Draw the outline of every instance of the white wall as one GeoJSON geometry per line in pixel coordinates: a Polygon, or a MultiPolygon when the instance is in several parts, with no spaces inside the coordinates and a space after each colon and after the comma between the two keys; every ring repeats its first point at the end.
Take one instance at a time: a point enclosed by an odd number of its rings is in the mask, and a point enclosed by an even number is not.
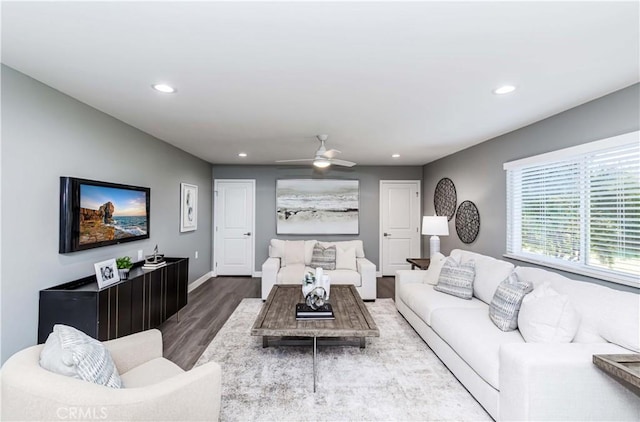
{"type": "Polygon", "coordinates": [[[2,90],[1,213],[2,219],[1,292],[1,359],[3,363],[14,352],[36,343],[37,331],[39,290],[92,274],[94,262],[125,255],[137,259],[137,250],[142,249],[147,255],[157,243],[160,250],[169,256],[190,257],[189,281],[193,281],[211,270],[211,165],[3,65],[2,70],[2,90]],[[71,176],[151,188],[150,239],[62,255],[58,253],[59,207],[59,176],[71,176]],[[181,181],[199,186],[198,231],[179,233],[179,202],[181,181]],[[193,259],[196,249],[199,253],[199,260],[193,259]]]}

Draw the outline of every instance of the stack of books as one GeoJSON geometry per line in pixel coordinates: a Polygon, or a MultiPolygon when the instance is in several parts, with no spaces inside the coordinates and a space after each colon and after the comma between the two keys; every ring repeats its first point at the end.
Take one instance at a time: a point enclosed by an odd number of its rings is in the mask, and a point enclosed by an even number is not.
{"type": "Polygon", "coordinates": [[[155,261],[157,262],[153,262],[145,261],[145,262],[142,267],[143,270],[152,270],[160,268],[164,266],[166,266],[166,261],[163,260],[165,259],[159,259],[155,261]]]}
{"type": "Polygon", "coordinates": [[[321,307],[315,310],[310,307],[305,303],[300,303],[296,305],[296,320],[330,320],[335,319],[331,304],[327,303],[321,307]]]}

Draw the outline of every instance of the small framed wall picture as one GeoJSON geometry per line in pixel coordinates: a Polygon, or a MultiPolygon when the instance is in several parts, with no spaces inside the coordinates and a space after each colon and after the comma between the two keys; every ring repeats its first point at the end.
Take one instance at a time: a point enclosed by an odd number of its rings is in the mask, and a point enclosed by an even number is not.
{"type": "Polygon", "coordinates": [[[181,199],[180,222],[180,232],[196,231],[197,227],[197,213],[198,191],[198,186],[185,183],[181,183],[181,199]]]}
{"type": "Polygon", "coordinates": [[[120,279],[115,259],[111,259],[100,262],[94,264],[97,282],[100,289],[120,281],[120,279]]]}

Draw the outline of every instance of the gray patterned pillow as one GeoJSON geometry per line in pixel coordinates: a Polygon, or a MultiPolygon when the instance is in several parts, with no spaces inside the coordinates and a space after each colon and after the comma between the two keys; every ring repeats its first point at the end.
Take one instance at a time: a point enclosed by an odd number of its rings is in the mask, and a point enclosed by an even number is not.
{"type": "Polygon", "coordinates": [[[40,359],[40,366],[46,369],[56,373],[114,388],[122,388],[122,382],[109,352],[101,342],[72,327],[56,323],[41,352],[40,359]]]}
{"type": "Polygon", "coordinates": [[[310,265],[310,267],[315,268],[321,267],[324,270],[336,270],[336,246],[330,246],[325,248],[319,244],[316,244],[313,249],[312,258],[310,265]]]}
{"type": "Polygon", "coordinates": [[[501,282],[496,291],[490,304],[489,315],[494,324],[502,331],[512,331],[516,329],[518,325],[518,315],[524,296],[533,290],[533,284],[530,282],[524,282],[520,281],[514,272],[501,282]]]}
{"type": "Polygon", "coordinates": [[[473,282],[475,278],[475,264],[473,260],[460,264],[453,258],[449,256],[446,260],[441,269],[437,284],[433,289],[438,291],[465,299],[470,300],[473,295],[473,282]]]}

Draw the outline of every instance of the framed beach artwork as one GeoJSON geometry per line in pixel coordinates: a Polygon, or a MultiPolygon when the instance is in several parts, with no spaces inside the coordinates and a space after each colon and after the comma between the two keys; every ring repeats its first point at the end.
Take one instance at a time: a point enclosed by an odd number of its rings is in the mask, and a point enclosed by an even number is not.
{"type": "Polygon", "coordinates": [[[97,282],[100,289],[120,281],[120,279],[115,259],[111,259],[100,262],[94,264],[97,282]]]}
{"type": "Polygon", "coordinates": [[[198,186],[185,183],[181,183],[181,200],[180,223],[180,232],[196,231],[197,227],[197,212],[198,190],[198,186]]]}
{"type": "Polygon", "coordinates": [[[276,183],[277,234],[359,234],[359,180],[311,179],[280,179],[276,183]]]}

